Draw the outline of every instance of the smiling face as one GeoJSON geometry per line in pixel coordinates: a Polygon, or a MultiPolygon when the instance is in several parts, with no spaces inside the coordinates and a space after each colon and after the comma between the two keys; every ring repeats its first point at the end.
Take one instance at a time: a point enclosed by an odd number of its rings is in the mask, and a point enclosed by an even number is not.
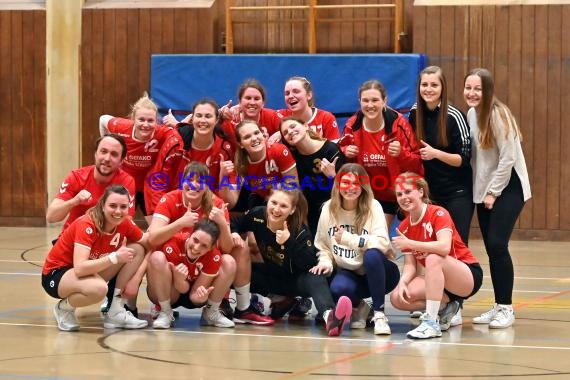
{"type": "Polygon", "coordinates": [[[213,247],[213,237],[208,233],[202,230],[197,230],[192,233],[190,237],[186,241],[186,255],[190,260],[194,260],[204,255],[210,251],[213,247]]]}
{"type": "Polygon", "coordinates": [[[307,92],[304,84],[300,80],[294,79],[286,82],[284,90],[284,99],[287,106],[293,113],[299,113],[310,107],[309,103],[313,96],[312,92],[307,92]]]}
{"type": "Polygon", "coordinates": [[[483,92],[481,77],[477,75],[468,75],[465,80],[463,93],[465,101],[469,107],[473,107],[477,108],[481,104],[483,92]]]}
{"type": "Polygon", "coordinates": [[[442,88],[442,84],[441,79],[439,75],[435,73],[426,73],[421,76],[420,81],[419,89],[421,98],[425,101],[426,104],[429,109],[434,110],[439,104],[441,100],[442,88]]]}
{"type": "Polygon", "coordinates": [[[265,151],[265,138],[262,132],[257,124],[252,122],[244,122],[239,128],[237,132],[238,142],[242,148],[244,148],[250,156],[257,156],[261,154],[265,151]]]}
{"type": "Polygon", "coordinates": [[[98,174],[103,177],[109,177],[113,175],[119,167],[123,160],[122,156],[123,148],[121,144],[115,138],[107,136],[101,139],[94,156],[95,162],[95,167],[98,174]]]}
{"type": "Polygon", "coordinates": [[[251,87],[247,87],[244,91],[239,101],[240,108],[243,113],[245,119],[255,120],[259,120],[259,115],[264,106],[264,102],[262,93],[258,89],[251,87]]]}
{"type": "Polygon", "coordinates": [[[292,146],[294,146],[301,141],[307,136],[308,126],[296,120],[286,120],[281,123],[280,130],[284,141],[285,141],[292,146]]]}
{"type": "Polygon", "coordinates": [[[192,123],[194,127],[194,133],[200,136],[213,136],[214,131],[214,127],[217,121],[217,116],[218,110],[214,108],[211,104],[207,103],[202,103],[204,104],[199,104],[194,107],[192,119],[192,123]]]}
{"type": "Polygon", "coordinates": [[[152,137],[155,131],[157,118],[156,111],[150,108],[143,107],[136,110],[133,118],[134,122],[134,137],[141,141],[149,141],[152,137]]]}
{"type": "Polygon", "coordinates": [[[108,228],[110,230],[122,223],[124,219],[128,216],[129,208],[129,196],[116,193],[111,193],[107,198],[103,206],[103,212],[105,219],[106,229],[108,228]]]}
{"type": "Polygon", "coordinates": [[[386,99],[384,99],[380,91],[377,89],[372,88],[372,89],[363,90],[360,95],[360,104],[361,110],[366,118],[373,120],[379,118],[381,115],[382,111],[386,104],[386,99]]]}
{"type": "Polygon", "coordinates": [[[359,181],[356,175],[352,173],[348,173],[340,176],[339,187],[339,192],[342,198],[343,206],[345,202],[352,204],[356,202],[362,193],[362,189],[360,185],[359,181]]]}
{"type": "Polygon", "coordinates": [[[402,211],[412,214],[417,211],[421,211],[424,204],[423,198],[424,196],[424,190],[418,187],[416,183],[405,181],[407,182],[397,184],[395,193],[397,201],[402,211]]]}
{"type": "Polygon", "coordinates": [[[192,209],[198,208],[201,202],[205,192],[207,184],[201,179],[199,174],[196,174],[189,179],[185,179],[182,187],[183,191],[182,193],[185,203],[191,205],[192,209]]]}
{"type": "Polygon", "coordinates": [[[271,195],[268,200],[267,207],[267,211],[268,223],[273,226],[277,226],[280,228],[290,215],[294,213],[295,209],[292,203],[291,197],[283,191],[274,191],[271,195]]]}

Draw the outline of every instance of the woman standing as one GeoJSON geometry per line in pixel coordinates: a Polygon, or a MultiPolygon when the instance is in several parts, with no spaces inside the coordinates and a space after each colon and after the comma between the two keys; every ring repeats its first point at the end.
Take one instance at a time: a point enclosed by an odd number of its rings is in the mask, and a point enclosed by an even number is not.
{"type": "Polygon", "coordinates": [[[404,171],[412,171],[423,174],[423,169],[418,146],[412,129],[405,117],[387,106],[387,95],[384,86],[376,80],[369,80],[361,85],[359,90],[360,110],[348,120],[343,131],[343,135],[339,142],[347,159],[363,166],[370,177],[371,183],[375,198],[379,201],[383,208],[388,226],[390,226],[398,208],[393,190],[394,186],[393,179],[404,171]]]}
{"type": "Polygon", "coordinates": [[[472,173],[470,164],[471,152],[471,143],[468,126],[465,117],[461,111],[448,103],[447,94],[447,81],[440,67],[431,66],[422,70],[418,79],[417,94],[417,102],[410,112],[409,120],[415,131],[416,139],[420,145],[420,156],[422,160],[425,172],[425,177],[430,187],[431,196],[434,203],[443,207],[449,212],[462,239],[467,246],[474,207],[472,197],[472,173]]]}
{"type": "Polygon", "coordinates": [[[495,97],[494,82],[491,73],[482,67],[472,70],[466,77],[464,83],[464,97],[469,109],[467,119],[471,129],[473,180],[473,200],[476,205],[478,220],[489,261],[492,281],[495,294],[495,305],[488,311],[473,319],[473,323],[488,324],[492,328],[505,328],[514,324],[515,317],[512,305],[512,295],[514,279],[514,269],[508,246],[509,240],[516,221],[525,203],[532,195],[525,161],[521,145],[521,133],[513,115],[506,105],[495,97]]]}

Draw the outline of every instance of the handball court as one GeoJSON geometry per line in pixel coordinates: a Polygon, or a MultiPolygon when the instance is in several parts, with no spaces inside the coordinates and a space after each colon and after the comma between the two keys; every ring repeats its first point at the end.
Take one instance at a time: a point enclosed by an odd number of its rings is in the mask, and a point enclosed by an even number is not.
{"type": "MultiPolygon", "coordinates": [[[[273,327],[236,326],[233,330],[199,326],[199,311],[182,310],[174,328],[166,331],[144,330],[104,330],[97,305],[77,310],[81,331],[73,333],[57,330],[52,311],[55,301],[41,289],[40,276],[43,260],[60,228],[43,228],[1,228],[0,237],[0,378],[21,379],[159,379],[163,378],[206,379],[364,379],[380,378],[413,379],[417,378],[476,379],[506,378],[511,379],[570,379],[570,242],[510,242],[515,267],[514,306],[517,320],[514,327],[495,331],[484,325],[471,325],[471,317],[487,310],[494,302],[487,260],[481,241],[473,240],[470,245],[482,264],[486,275],[482,289],[464,305],[462,326],[453,327],[440,338],[418,341],[407,339],[405,334],[419,322],[388,304],[386,310],[392,330],[392,336],[374,336],[371,330],[347,330],[339,337],[331,338],[326,335],[323,326],[315,325],[312,319],[301,322],[278,321],[273,327]]],[[[139,313],[148,317],[149,305],[143,282],[138,301],[139,313]]]]}

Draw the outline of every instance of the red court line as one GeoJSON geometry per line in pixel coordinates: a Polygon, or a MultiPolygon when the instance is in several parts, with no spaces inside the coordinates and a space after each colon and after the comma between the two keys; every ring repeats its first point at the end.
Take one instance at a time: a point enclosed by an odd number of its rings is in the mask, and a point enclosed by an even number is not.
{"type": "Polygon", "coordinates": [[[395,345],[391,342],[389,342],[384,345],[380,347],[366,351],[357,353],[349,356],[343,357],[333,361],[327,362],[317,366],[311,367],[298,371],[292,373],[279,378],[280,379],[286,379],[293,378],[305,375],[315,371],[321,369],[343,363],[352,361],[369,355],[386,351],[393,347],[395,345]]]}
{"type": "Polygon", "coordinates": [[[570,290],[565,290],[565,291],[536,298],[533,300],[524,303],[520,303],[515,305],[513,305],[513,309],[516,310],[521,309],[528,306],[540,303],[547,300],[558,297],[563,295],[570,294],[570,290]]]}

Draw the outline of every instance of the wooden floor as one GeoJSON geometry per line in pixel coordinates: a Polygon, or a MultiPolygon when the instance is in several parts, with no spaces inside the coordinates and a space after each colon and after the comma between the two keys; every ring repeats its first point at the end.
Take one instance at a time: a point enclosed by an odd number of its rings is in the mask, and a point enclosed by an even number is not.
{"type": "MultiPolygon", "coordinates": [[[[82,330],[74,333],[58,332],[51,310],[56,302],[44,292],[40,283],[40,266],[59,228],[1,228],[0,237],[0,378],[21,379],[159,379],[163,378],[194,379],[364,379],[381,377],[403,379],[425,378],[482,379],[498,378],[521,379],[570,379],[570,243],[512,241],[511,250],[514,258],[516,275],[514,298],[517,321],[514,327],[501,330],[490,330],[485,326],[471,325],[471,317],[487,310],[493,300],[486,256],[479,241],[472,241],[471,246],[483,265],[485,273],[483,289],[464,305],[464,325],[452,328],[440,338],[424,341],[411,341],[404,336],[418,322],[388,305],[387,310],[393,333],[387,337],[375,337],[370,329],[345,331],[341,337],[328,338],[323,328],[308,320],[303,323],[278,322],[274,327],[239,326],[233,329],[199,327],[199,312],[183,310],[175,328],[168,331],[154,331],[150,329],[135,331],[104,330],[97,306],[77,310],[82,330]]],[[[149,302],[142,288],[139,297],[139,309],[148,314],[149,302]]]]}

